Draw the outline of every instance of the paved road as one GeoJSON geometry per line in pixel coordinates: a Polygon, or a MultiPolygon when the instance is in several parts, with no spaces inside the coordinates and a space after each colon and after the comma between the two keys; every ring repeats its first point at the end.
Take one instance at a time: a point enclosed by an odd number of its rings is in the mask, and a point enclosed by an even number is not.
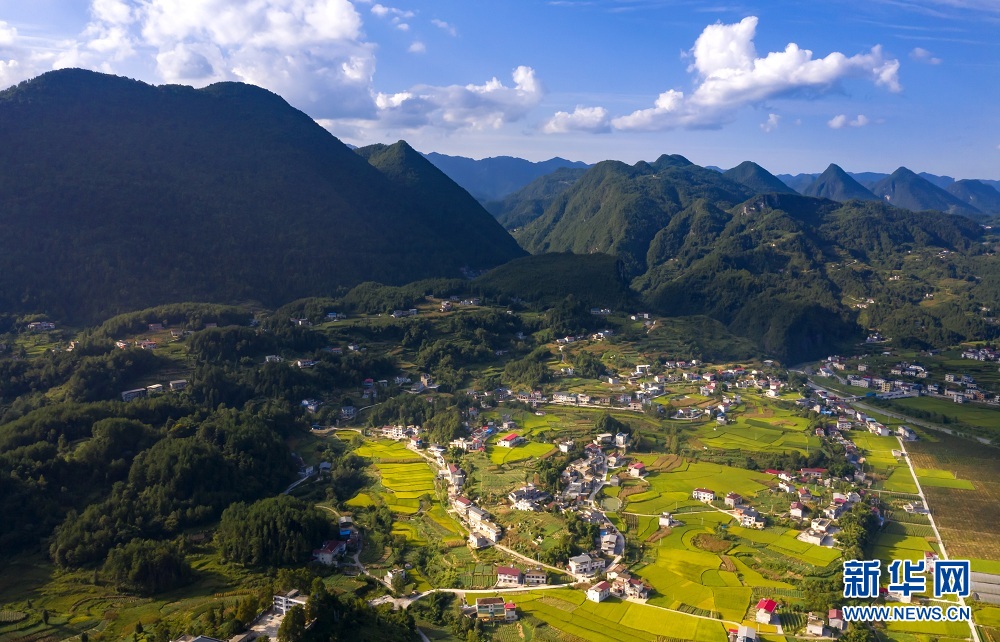
{"type": "MultiPolygon", "coordinates": [[[[912,462],[908,452],[906,450],[905,443],[902,438],[897,437],[905,458],[917,488],[918,494],[923,502],[925,507],[930,508],[918,479],[912,462]]],[[[944,541],[939,532],[933,514],[929,511],[928,515],[932,529],[939,544],[942,559],[947,560],[948,556],[946,550],[944,541]]],[[[971,638],[975,642],[980,642],[974,622],[970,621],[971,638]]],[[[966,606],[965,598],[959,596],[958,601],[961,606],[966,606]]]]}

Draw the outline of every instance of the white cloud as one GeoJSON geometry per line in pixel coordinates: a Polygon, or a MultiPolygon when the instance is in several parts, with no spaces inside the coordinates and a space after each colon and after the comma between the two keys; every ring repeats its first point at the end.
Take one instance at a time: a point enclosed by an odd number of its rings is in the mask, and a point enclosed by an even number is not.
{"type": "Polygon", "coordinates": [[[866,126],[870,123],[870,119],[861,113],[856,118],[850,119],[846,114],[840,114],[828,121],[827,125],[833,129],[841,129],[847,126],[858,128],[866,126]]]}
{"type": "Polygon", "coordinates": [[[522,119],[533,108],[537,106],[544,94],[544,89],[531,67],[519,66],[512,72],[513,86],[509,88],[495,77],[481,85],[455,85],[442,87],[426,85],[418,85],[408,90],[392,94],[378,93],[375,100],[378,111],[377,122],[368,122],[368,126],[375,126],[414,129],[431,126],[447,130],[468,128],[479,129],[496,129],[507,123],[522,119]]]}
{"type": "Polygon", "coordinates": [[[431,20],[431,23],[435,26],[443,30],[453,37],[457,35],[457,29],[452,25],[442,20],[436,18],[431,20]]]}
{"type": "Polygon", "coordinates": [[[409,53],[426,53],[426,46],[423,42],[419,41],[414,41],[408,48],[409,53]]]}
{"type": "Polygon", "coordinates": [[[415,17],[415,12],[392,7],[388,7],[381,4],[374,4],[370,11],[375,15],[382,18],[392,16],[398,19],[409,19],[415,17]]]}
{"type": "Polygon", "coordinates": [[[404,32],[409,31],[410,27],[409,23],[404,23],[400,22],[395,25],[397,29],[404,32]]]}
{"type": "Polygon", "coordinates": [[[591,107],[577,106],[572,113],[562,111],[558,112],[544,124],[543,129],[544,133],[566,133],[576,131],[596,133],[602,133],[610,131],[610,120],[608,111],[602,107],[591,107]]]}
{"type": "Polygon", "coordinates": [[[770,113],[767,120],[763,123],[760,124],[760,127],[764,132],[769,133],[778,128],[780,119],[781,118],[778,114],[770,113]]]}
{"type": "Polygon", "coordinates": [[[749,105],[758,105],[777,98],[799,95],[821,95],[834,89],[844,80],[850,78],[864,78],[893,92],[901,91],[898,75],[899,61],[885,56],[880,46],[875,46],[868,52],[849,57],[837,51],[816,59],[813,52],[790,42],[782,51],[759,56],[753,43],[758,22],[756,17],[750,16],[735,24],[716,23],[705,28],[690,52],[693,61],[688,70],[696,74],[696,88],[688,95],[678,90],[669,90],[661,94],[652,108],[635,111],[631,114],[613,119],[614,127],[621,130],[650,131],[680,127],[717,127],[733,118],[738,110],[749,105]]]}
{"type": "Polygon", "coordinates": [[[916,61],[926,63],[926,64],[937,65],[941,64],[942,60],[940,58],[936,57],[929,51],[920,47],[915,47],[910,53],[910,58],[916,61]]]}
{"type": "Polygon", "coordinates": [[[17,30],[4,21],[0,21],[0,46],[10,46],[14,44],[18,36],[17,30]]]}

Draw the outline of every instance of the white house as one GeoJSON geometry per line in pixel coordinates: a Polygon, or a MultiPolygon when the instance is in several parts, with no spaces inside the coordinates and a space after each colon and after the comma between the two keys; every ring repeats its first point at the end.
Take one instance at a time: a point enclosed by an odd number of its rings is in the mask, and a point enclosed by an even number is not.
{"type": "Polygon", "coordinates": [[[756,621],[765,624],[770,624],[778,604],[774,600],[762,598],[758,603],[756,607],[756,621]]]}
{"type": "Polygon", "coordinates": [[[515,587],[523,585],[523,575],[521,571],[515,567],[501,566],[497,568],[497,586],[508,587],[515,587]]]}
{"type": "Polygon", "coordinates": [[[707,503],[713,502],[715,498],[715,494],[713,490],[702,488],[695,488],[692,494],[692,497],[697,500],[707,503]]]}
{"type": "Polygon", "coordinates": [[[602,581],[590,587],[587,591],[587,599],[594,602],[601,602],[609,596],[611,588],[611,584],[606,581],[602,581]]]}

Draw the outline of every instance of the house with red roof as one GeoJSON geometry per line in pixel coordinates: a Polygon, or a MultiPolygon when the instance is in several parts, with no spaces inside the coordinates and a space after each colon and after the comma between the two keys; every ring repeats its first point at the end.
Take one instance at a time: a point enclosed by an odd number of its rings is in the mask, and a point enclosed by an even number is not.
{"type": "Polygon", "coordinates": [[[512,448],[524,442],[524,439],[516,433],[511,433],[501,438],[498,442],[498,446],[512,448]]]}
{"type": "Polygon", "coordinates": [[[756,607],[756,621],[765,624],[770,624],[774,615],[774,613],[778,605],[775,600],[762,598],[758,603],[756,607]]]}
{"type": "Polygon", "coordinates": [[[496,569],[497,575],[497,586],[505,586],[512,587],[521,586],[523,583],[523,574],[517,567],[511,567],[501,566],[496,569]]]}

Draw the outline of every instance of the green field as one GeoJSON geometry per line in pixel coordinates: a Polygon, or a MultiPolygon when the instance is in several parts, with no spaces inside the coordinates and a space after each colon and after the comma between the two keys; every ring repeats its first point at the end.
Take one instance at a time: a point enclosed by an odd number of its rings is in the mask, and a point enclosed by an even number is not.
{"type": "Polygon", "coordinates": [[[728,415],[733,422],[722,426],[713,422],[698,425],[696,432],[698,441],[712,449],[739,450],[762,452],[778,452],[797,451],[804,454],[819,447],[822,441],[809,432],[809,419],[797,416],[795,411],[780,407],[768,398],[742,393],[744,403],[728,415]]]}
{"type": "MultiPolygon", "coordinates": [[[[504,596],[515,602],[522,617],[529,616],[562,633],[587,642],[654,642],[665,637],[702,642],[722,642],[727,638],[723,622],[702,619],[637,603],[623,602],[615,598],[610,598],[599,604],[587,601],[583,591],[568,589],[551,589],[504,596]]],[[[474,604],[474,598],[486,595],[469,593],[469,602],[474,604]]]]}
{"type": "Polygon", "coordinates": [[[770,479],[768,475],[743,469],[734,468],[712,463],[700,462],[685,463],[669,472],[658,472],[647,475],[648,488],[643,492],[628,496],[627,512],[655,515],[665,511],[672,511],[678,503],[691,500],[691,493],[695,488],[704,487],[714,490],[717,495],[724,495],[729,492],[735,492],[750,498],[767,487],[762,483],[770,479]]]}
{"type": "Polygon", "coordinates": [[[950,471],[933,469],[915,469],[919,483],[923,486],[929,486],[943,488],[950,488],[970,490],[975,490],[975,487],[970,480],[962,479],[956,479],[954,473],[950,471]]]}
{"type": "Polygon", "coordinates": [[[894,400],[893,405],[903,409],[917,409],[942,414],[959,422],[984,428],[997,428],[1000,424],[1000,408],[971,403],[963,404],[956,404],[948,400],[923,396],[894,400]]]}
{"type": "Polygon", "coordinates": [[[513,448],[501,447],[495,445],[491,447],[490,454],[490,460],[497,465],[541,457],[555,449],[555,446],[551,444],[532,442],[527,442],[513,448]]]}

